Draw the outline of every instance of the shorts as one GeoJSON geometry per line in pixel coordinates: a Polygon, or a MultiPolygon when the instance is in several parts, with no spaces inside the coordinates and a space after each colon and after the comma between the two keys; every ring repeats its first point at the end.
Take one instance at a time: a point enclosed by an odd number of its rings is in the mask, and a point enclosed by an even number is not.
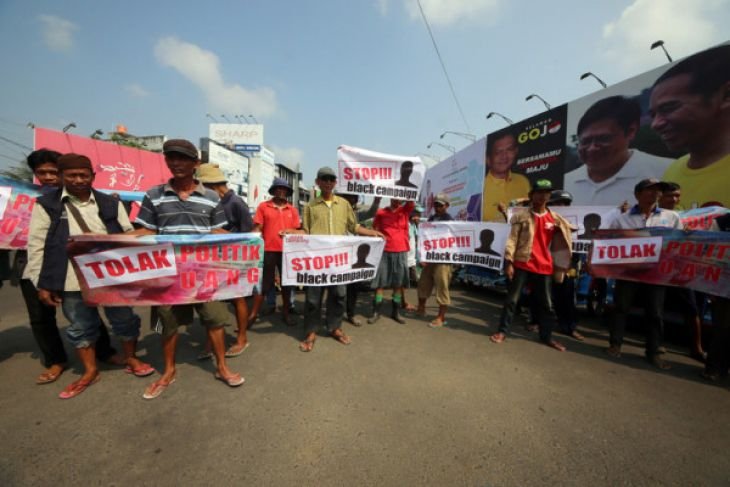
{"type": "Polygon", "coordinates": [[[376,276],[372,282],[371,287],[372,289],[408,287],[409,283],[409,275],[407,261],[407,251],[403,252],[384,252],[381,259],[376,276]]]}
{"type": "Polygon", "coordinates": [[[197,311],[199,317],[202,325],[209,329],[219,328],[233,323],[233,316],[229,311],[226,303],[215,301],[211,302],[189,304],[157,306],[157,315],[162,325],[162,336],[167,337],[173,336],[176,333],[179,326],[192,324],[194,319],[194,311],[197,311]]]}

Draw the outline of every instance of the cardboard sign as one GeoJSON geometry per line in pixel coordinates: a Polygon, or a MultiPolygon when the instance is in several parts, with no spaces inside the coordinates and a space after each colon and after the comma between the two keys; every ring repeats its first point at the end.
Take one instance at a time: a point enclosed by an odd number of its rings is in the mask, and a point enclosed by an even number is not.
{"type": "Polygon", "coordinates": [[[425,167],[418,156],[401,156],[381,153],[343,145],[338,148],[338,173],[336,191],[340,193],[362,194],[369,196],[394,198],[404,200],[416,201],[425,173],[425,167]]]}
{"type": "Polygon", "coordinates": [[[419,225],[419,257],[421,262],[477,265],[478,266],[496,270],[502,270],[504,250],[510,230],[509,224],[489,222],[426,222],[419,225]]]}

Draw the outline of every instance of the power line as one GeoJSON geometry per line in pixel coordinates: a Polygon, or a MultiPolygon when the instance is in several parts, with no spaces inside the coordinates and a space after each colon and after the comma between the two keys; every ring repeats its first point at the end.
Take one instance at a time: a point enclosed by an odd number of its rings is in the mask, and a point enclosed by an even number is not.
{"type": "Polygon", "coordinates": [[[460,103],[457,96],[452,82],[449,76],[444,62],[434,37],[430,26],[423,10],[420,0],[417,0],[420,12],[427,29],[443,71],[448,83],[450,90],[462,119],[465,124],[467,131],[471,131],[470,127],[467,121],[460,103]]]}
{"type": "Polygon", "coordinates": [[[0,135],[0,140],[3,140],[11,144],[16,146],[27,150],[32,151],[33,149],[25,145],[12,140],[4,137],[0,135]]]}

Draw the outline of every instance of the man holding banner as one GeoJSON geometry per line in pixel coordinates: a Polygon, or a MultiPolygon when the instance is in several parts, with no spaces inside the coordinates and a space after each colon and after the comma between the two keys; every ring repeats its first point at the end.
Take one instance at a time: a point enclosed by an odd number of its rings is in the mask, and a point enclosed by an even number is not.
{"type": "MultiPolygon", "coordinates": [[[[224,211],[217,194],[204,186],[193,177],[200,164],[197,148],[189,141],[181,139],[170,139],[163,144],[165,161],[173,177],[168,183],[154,187],[147,191],[135,223],[143,227],[130,233],[143,235],[162,234],[184,235],[191,234],[223,233],[227,223],[224,211]]],[[[159,306],[158,313],[162,328],[162,344],[165,368],[162,376],[145,389],[143,398],[154,399],[176,380],[175,356],[178,339],[177,326],[191,324],[193,320],[193,310],[197,311],[205,327],[215,355],[217,370],[214,377],[233,388],[244,384],[244,377],[229,370],[225,360],[225,342],[224,325],[232,318],[224,302],[204,302],[192,304],[159,306]]]]}
{"type": "MultiPolygon", "coordinates": [[[[359,225],[354,212],[347,200],[334,194],[334,190],[337,180],[336,172],[331,167],[321,167],[317,173],[316,183],[322,193],[304,208],[303,221],[303,232],[312,235],[340,235],[344,236],[351,234],[384,238],[380,232],[368,229],[359,225]]],[[[316,338],[316,333],[321,317],[320,313],[323,293],[326,289],[327,295],[326,324],[332,337],[342,344],[347,345],[352,341],[341,329],[341,323],[344,310],[343,301],[346,294],[346,289],[344,285],[331,285],[329,286],[307,286],[306,291],[305,316],[305,338],[300,344],[300,350],[304,352],[312,351],[316,338]]]]}
{"type": "MultiPolygon", "coordinates": [[[[28,245],[29,260],[25,275],[32,280],[38,290],[39,300],[46,306],[60,306],[70,324],[66,332],[67,337],[74,346],[85,370],[83,375],[64,389],[58,396],[62,399],[70,399],[80,394],[99,380],[95,351],[101,321],[97,308],[88,306],[83,301],[78,280],[71,266],[66,247],[69,235],[78,235],[83,233],[108,234],[122,233],[133,228],[121,203],[114,198],[92,189],[94,174],[91,162],[85,155],[67,154],[57,158],[63,187],[38,198],[32,214],[28,245]]],[[[140,319],[129,306],[105,307],[105,312],[114,332],[121,338],[128,372],[141,377],[152,374],[155,370],[135,357],[135,351],[140,328],[140,319]]]]}
{"type": "MultiPolygon", "coordinates": [[[[617,280],[614,295],[615,308],[610,333],[610,345],[606,352],[612,357],[617,358],[621,357],[621,349],[627,316],[635,298],[640,296],[644,302],[645,316],[649,326],[646,341],[646,359],[653,365],[662,370],[671,369],[670,365],[660,358],[659,353],[663,332],[663,314],[665,287],[626,280],[617,280]]],[[[610,229],[637,229],[651,227],[683,228],[679,216],[676,212],[659,208],[657,204],[661,191],[661,182],[656,179],[645,179],[636,184],[634,192],[637,203],[628,211],[620,215],[611,222],[610,229]]]]}

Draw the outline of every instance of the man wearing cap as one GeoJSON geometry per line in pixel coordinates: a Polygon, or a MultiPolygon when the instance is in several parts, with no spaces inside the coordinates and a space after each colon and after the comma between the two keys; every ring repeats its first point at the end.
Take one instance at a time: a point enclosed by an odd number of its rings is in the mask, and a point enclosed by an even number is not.
{"type": "MultiPolygon", "coordinates": [[[[222,233],[227,223],[224,209],[216,192],[206,188],[193,176],[200,165],[197,148],[190,142],[182,139],[170,139],[163,144],[163,153],[172,177],[167,183],[153,187],[147,191],[135,223],[142,226],[131,234],[155,234],[178,235],[222,233]]],[[[206,327],[216,360],[215,378],[234,388],[243,384],[244,378],[228,368],[225,359],[225,341],[224,326],[232,318],[224,302],[206,302],[193,304],[158,306],[158,314],[162,327],[162,342],[165,367],[163,375],[146,389],[143,396],[146,400],[156,398],[176,379],[175,355],[178,339],[177,326],[192,324],[194,309],[198,314],[202,323],[206,327]]]]}
{"type": "MultiPolygon", "coordinates": [[[[430,322],[429,326],[434,327],[442,327],[446,322],[445,317],[450,301],[450,296],[449,287],[452,270],[451,264],[441,263],[426,263],[421,263],[423,269],[418,284],[418,306],[417,313],[424,317],[426,313],[425,308],[426,302],[435,287],[436,299],[439,308],[438,315],[434,320],[430,322]]],[[[435,213],[428,218],[428,222],[434,222],[453,221],[452,217],[447,211],[450,204],[449,196],[445,193],[438,193],[434,199],[434,207],[435,213]]]]}
{"type": "MultiPolygon", "coordinates": [[[[58,167],[63,187],[38,198],[32,212],[28,243],[29,260],[25,272],[25,277],[30,279],[38,290],[38,298],[45,306],[60,306],[70,324],[66,331],[67,337],[76,349],[78,356],[84,367],[84,372],[80,379],[73,382],[60,393],[59,398],[66,399],[75,397],[99,380],[95,351],[101,322],[98,309],[84,304],[79,284],[68,257],[66,247],[69,236],[87,233],[100,234],[122,233],[133,228],[120,201],[91,188],[95,176],[91,162],[85,155],[67,154],[58,158],[58,167]]],[[[129,306],[103,308],[114,332],[122,340],[124,356],[128,372],[141,377],[153,374],[154,368],[136,358],[136,346],[140,330],[140,319],[129,306]]]]}
{"type": "MultiPolygon", "coordinates": [[[[294,193],[290,184],[284,178],[275,178],[268,192],[273,198],[263,202],[258,205],[253,221],[254,225],[254,231],[261,232],[264,242],[264,264],[261,293],[255,296],[252,310],[249,319],[249,323],[253,322],[257,317],[265,297],[274,286],[276,270],[283,276],[282,258],[283,246],[283,236],[300,228],[301,224],[297,209],[286,200],[294,193]]],[[[282,312],[285,323],[290,326],[296,325],[296,319],[289,314],[291,306],[290,299],[291,295],[289,287],[281,287],[283,304],[282,312]]]]}
{"type": "MultiPolygon", "coordinates": [[[[653,365],[662,370],[670,369],[670,365],[660,358],[659,351],[663,333],[663,311],[665,286],[647,284],[640,282],[617,280],[614,292],[614,315],[610,329],[610,345],[606,352],[612,357],[617,358],[621,357],[621,349],[627,316],[635,298],[640,296],[644,304],[645,316],[648,326],[646,342],[646,359],[653,365]]],[[[673,211],[659,208],[657,204],[661,191],[661,182],[656,179],[644,179],[635,186],[634,193],[637,203],[632,208],[616,217],[610,224],[610,229],[638,229],[652,227],[662,227],[678,229],[683,228],[679,215],[673,211]]]]}
{"type": "MultiPolygon", "coordinates": [[[[380,232],[368,229],[359,225],[351,205],[343,198],[334,194],[333,190],[336,184],[336,173],[331,167],[322,167],[317,171],[316,185],[321,189],[321,194],[304,207],[303,226],[304,233],[315,235],[339,235],[344,236],[350,234],[369,236],[384,237],[380,232]]],[[[320,287],[312,286],[306,288],[305,319],[305,339],[300,344],[300,350],[304,352],[312,351],[316,338],[316,331],[319,325],[321,304],[323,292],[327,291],[326,324],[332,337],[346,346],[351,340],[341,329],[341,323],[344,310],[343,301],[347,292],[344,285],[320,287]]]]}
{"type": "MultiPolygon", "coordinates": [[[[222,229],[234,233],[243,233],[252,232],[253,224],[248,205],[232,190],[227,186],[227,179],[217,164],[200,164],[198,171],[198,179],[205,187],[214,191],[220,198],[220,203],[223,207],[227,223],[222,229]]],[[[235,357],[239,355],[248,347],[247,332],[249,312],[245,298],[241,297],[230,300],[234,306],[237,324],[237,341],[226,352],[226,357],[235,357]]],[[[206,347],[206,352],[201,357],[212,357],[209,342],[206,347]]]]}
{"type": "Polygon", "coordinates": [[[498,332],[490,336],[490,340],[495,343],[503,343],[509,331],[520,294],[524,285],[529,282],[537,300],[537,314],[534,318],[539,326],[540,341],[545,344],[559,351],[564,351],[565,347],[560,343],[552,339],[552,320],[550,306],[550,295],[551,277],[554,273],[557,281],[561,281],[565,271],[569,268],[572,254],[572,227],[564,218],[547,207],[553,188],[550,180],[540,179],[534,183],[528,195],[530,200],[530,210],[516,213],[511,220],[511,229],[505,249],[505,273],[510,282],[501,317],[498,332]]]}

